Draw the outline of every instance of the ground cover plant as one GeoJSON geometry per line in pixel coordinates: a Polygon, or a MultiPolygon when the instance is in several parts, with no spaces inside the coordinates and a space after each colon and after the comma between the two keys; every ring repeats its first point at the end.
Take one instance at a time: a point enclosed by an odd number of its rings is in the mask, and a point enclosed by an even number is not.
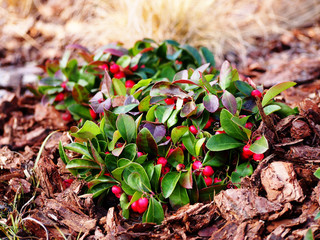
{"type": "MultiPolygon", "coordinates": [[[[250,176],[269,148],[267,138],[257,130],[261,120],[272,130],[274,126],[270,114],[273,113],[280,117],[296,114],[297,110],[293,109],[282,103],[274,101],[274,97],[296,83],[287,82],[276,85],[267,91],[263,91],[262,87],[257,87],[251,80],[241,81],[237,72],[227,61],[223,63],[220,72],[212,69],[209,62],[194,69],[194,57],[186,59],[192,59],[193,64],[177,64],[190,67],[171,75],[172,61],[148,77],[147,72],[129,84],[127,79],[116,77],[119,69],[112,64],[108,65],[111,75],[106,69],[106,62],[98,62],[99,66],[104,66],[104,77],[99,79],[99,86],[92,99],[86,99],[90,104],[91,109],[86,108],[92,120],[99,119],[98,124],[90,120],[80,122],[79,125],[71,128],[71,134],[74,138],[73,142],[65,146],[60,143],[59,147],[60,157],[74,176],[87,181],[88,192],[95,197],[104,198],[110,191],[119,198],[123,218],[129,218],[131,213],[135,212],[142,215],[142,221],[160,224],[164,218],[164,208],[177,209],[187,204],[212,200],[221,189],[240,187],[241,177],[250,176]],[[77,153],[77,157],[69,158],[67,153],[71,151],[77,153]]],[[[81,118],[82,110],[74,112],[73,105],[84,107],[77,102],[67,107],[74,114],[81,118]]],[[[133,59],[126,55],[126,57],[119,57],[117,63],[126,62],[127,67],[133,59]]],[[[82,92],[76,96],[82,96],[82,92]]],[[[90,119],[88,113],[86,119],[90,119]]]]}

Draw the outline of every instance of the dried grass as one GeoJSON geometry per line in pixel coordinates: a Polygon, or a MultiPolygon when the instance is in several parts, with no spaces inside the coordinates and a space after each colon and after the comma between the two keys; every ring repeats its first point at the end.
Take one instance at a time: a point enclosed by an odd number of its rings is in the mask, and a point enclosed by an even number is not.
{"type": "MultiPolygon", "coordinates": [[[[136,40],[147,37],[160,41],[166,39],[174,39],[182,43],[189,43],[195,46],[206,46],[213,50],[219,58],[229,51],[234,51],[243,57],[257,35],[265,37],[271,34],[284,33],[290,29],[312,24],[315,20],[320,18],[320,1],[316,0],[211,0],[152,0],[66,0],[62,1],[48,0],[46,4],[41,4],[39,0],[26,0],[22,1],[16,0],[0,0],[1,13],[6,13],[0,25],[6,26],[2,34],[9,33],[11,28],[31,17],[40,16],[43,21],[34,23],[36,28],[55,38],[59,39],[62,45],[70,41],[81,43],[89,47],[94,48],[113,41],[119,41],[128,47],[132,46],[136,40]],[[23,14],[19,14],[22,8],[23,14]]],[[[27,34],[27,32],[16,30],[20,34],[27,34]]]]}

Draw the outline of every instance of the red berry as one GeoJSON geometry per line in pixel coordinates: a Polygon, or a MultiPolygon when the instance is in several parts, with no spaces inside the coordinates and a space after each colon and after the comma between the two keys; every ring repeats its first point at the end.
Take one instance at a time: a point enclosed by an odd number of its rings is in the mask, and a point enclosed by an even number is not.
{"type": "Polygon", "coordinates": [[[90,115],[93,120],[95,120],[97,117],[97,115],[93,109],[89,109],[90,115]]]}
{"type": "Polygon", "coordinates": [[[62,88],[65,89],[67,88],[67,86],[66,82],[62,82],[61,85],[62,88]]]}
{"type": "Polygon", "coordinates": [[[215,177],[213,182],[216,183],[223,181],[222,180],[216,177],[215,177]]]}
{"type": "Polygon", "coordinates": [[[106,64],[101,64],[103,65],[99,65],[98,68],[104,70],[108,70],[108,65],[106,64]]]}
{"type": "Polygon", "coordinates": [[[142,152],[137,152],[137,156],[140,157],[144,155],[142,152]]]}
{"type": "Polygon", "coordinates": [[[243,151],[241,154],[242,159],[246,159],[250,158],[251,155],[245,154],[243,151]]]}
{"type": "Polygon", "coordinates": [[[264,154],[255,154],[254,152],[253,157],[253,159],[256,161],[260,161],[264,158],[264,154]]]}
{"type": "Polygon", "coordinates": [[[132,197],[133,196],[129,195],[127,196],[129,203],[131,201],[132,197]]]}
{"type": "Polygon", "coordinates": [[[72,115],[68,112],[66,112],[62,114],[62,118],[63,120],[68,122],[72,120],[72,115]]]}
{"type": "Polygon", "coordinates": [[[244,156],[249,156],[249,157],[253,155],[253,152],[248,148],[250,148],[250,144],[248,144],[243,147],[243,152],[244,156]]]}
{"type": "Polygon", "coordinates": [[[119,72],[115,74],[114,73],[114,78],[121,79],[121,78],[125,78],[126,77],[124,73],[125,72],[119,72]]]}
{"type": "Polygon", "coordinates": [[[254,140],[256,141],[262,138],[260,137],[262,136],[259,136],[254,140]]]}
{"type": "Polygon", "coordinates": [[[202,168],[202,163],[200,161],[196,160],[197,161],[193,162],[192,167],[195,171],[196,170],[200,168],[202,168]]]}
{"type": "Polygon", "coordinates": [[[183,151],[186,150],[186,149],[183,143],[182,142],[181,146],[180,146],[183,151]]]}
{"type": "Polygon", "coordinates": [[[64,100],[64,94],[62,93],[58,93],[55,98],[55,101],[59,102],[64,100]]]}
{"type": "Polygon", "coordinates": [[[118,197],[120,194],[121,196],[122,190],[119,186],[115,185],[114,185],[111,190],[112,190],[113,193],[118,197]]]}
{"type": "Polygon", "coordinates": [[[169,136],[164,137],[168,140],[166,141],[170,141],[171,139],[171,137],[169,136]]]}
{"type": "Polygon", "coordinates": [[[199,133],[198,132],[197,128],[193,125],[192,124],[189,128],[190,132],[195,135],[195,134],[199,133]]]}
{"type": "Polygon", "coordinates": [[[205,166],[202,173],[204,176],[209,177],[213,175],[214,173],[214,171],[211,166],[205,166]]]}
{"type": "Polygon", "coordinates": [[[116,146],[116,148],[120,148],[125,144],[121,143],[117,143],[116,146]]]}
{"type": "Polygon", "coordinates": [[[262,97],[262,93],[258,90],[254,90],[251,92],[251,96],[261,98],[262,97]]]}
{"type": "Polygon", "coordinates": [[[196,158],[196,157],[193,156],[191,157],[192,161],[198,160],[196,158]]]}
{"type": "Polygon", "coordinates": [[[210,117],[208,121],[204,127],[204,129],[207,129],[212,125],[213,119],[210,117]]]}
{"type": "Polygon", "coordinates": [[[132,72],[133,71],[137,71],[138,69],[138,65],[134,65],[136,66],[131,67],[132,72]]]}
{"type": "Polygon", "coordinates": [[[131,207],[134,212],[138,212],[139,204],[138,206],[138,201],[136,201],[132,203],[131,206],[131,207]]]}
{"type": "Polygon", "coordinates": [[[112,64],[110,67],[110,72],[114,74],[118,73],[120,70],[120,69],[119,65],[115,64],[112,64]]]}
{"type": "Polygon", "coordinates": [[[106,151],[105,154],[110,154],[110,152],[108,151],[106,151]]]}
{"type": "Polygon", "coordinates": [[[136,83],[132,80],[127,80],[125,83],[125,87],[128,88],[132,88],[135,84],[136,83]]]}
{"type": "Polygon", "coordinates": [[[157,164],[161,164],[163,168],[164,167],[165,167],[167,163],[167,159],[163,157],[160,157],[159,159],[158,157],[157,164]]]}
{"type": "Polygon", "coordinates": [[[100,98],[99,100],[98,98],[98,103],[100,103],[104,102],[104,98],[100,98]]]}
{"type": "Polygon", "coordinates": [[[170,170],[170,169],[167,165],[166,167],[162,167],[161,172],[164,176],[166,174],[171,171],[170,170]]]}
{"type": "Polygon", "coordinates": [[[250,129],[252,129],[253,125],[253,123],[249,122],[248,121],[245,125],[245,128],[250,129]]]}
{"type": "Polygon", "coordinates": [[[146,211],[148,207],[149,202],[147,198],[143,197],[139,199],[138,202],[139,210],[138,208],[139,213],[142,213],[146,211]]]}
{"type": "Polygon", "coordinates": [[[213,182],[211,177],[205,177],[204,179],[207,186],[213,185],[212,184],[213,182]]]}
{"type": "Polygon", "coordinates": [[[180,165],[179,163],[176,167],[176,170],[179,172],[184,169],[185,169],[185,165],[180,163],[180,165]]]}
{"type": "Polygon", "coordinates": [[[175,103],[174,99],[171,98],[167,98],[164,100],[167,105],[170,105],[175,104],[175,103]]]}
{"type": "Polygon", "coordinates": [[[226,133],[223,129],[222,131],[218,130],[219,131],[216,131],[215,135],[221,134],[225,134],[226,133]]]}

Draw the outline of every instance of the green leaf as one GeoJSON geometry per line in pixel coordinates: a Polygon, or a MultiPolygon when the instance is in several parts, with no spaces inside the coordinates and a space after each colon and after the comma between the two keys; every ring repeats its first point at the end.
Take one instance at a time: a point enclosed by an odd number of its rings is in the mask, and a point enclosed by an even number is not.
{"type": "Polygon", "coordinates": [[[189,203],[190,202],[189,197],[187,193],[187,190],[178,184],[177,184],[174,190],[169,198],[170,205],[175,209],[179,209],[178,208],[183,206],[189,203]]]}
{"type": "Polygon", "coordinates": [[[71,143],[64,147],[64,148],[72,151],[75,152],[79,153],[85,156],[86,158],[90,159],[94,160],[93,159],[88,150],[87,146],[84,145],[79,143],[78,143],[75,142],[71,143]]]}
{"type": "Polygon", "coordinates": [[[175,105],[165,105],[163,106],[158,106],[155,111],[155,115],[157,119],[158,117],[159,122],[164,123],[167,121],[171,114],[173,110],[174,106],[175,105]]]}
{"type": "Polygon", "coordinates": [[[75,84],[72,90],[72,96],[74,100],[78,103],[87,103],[89,101],[90,95],[89,91],[84,87],[78,84],[75,84]]]}
{"type": "Polygon", "coordinates": [[[168,163],[174,167],[175,167],[180,163],[184,163],[184,154],[181,148],[179,147],[178,147],[174,149],[173,150],[170,154],[170,155],[167,156],[167,159],[168,163]]]}
{"type": "Polygon", "coordinates": [[[203,143],[205,142],[206,138],[202,138],[198,140],[197,141],[195,147],[195,152],[197,156],[200,156],[201,151],[203,143]]]}
{"type": "Polygon", "coordinates": [[[150,79],[143,79],[139,81],[139,82],[134,85],[130,92],[131,94],[131,95],[138,89],[142,87],[147,87],[150,83],[152,81],[151,77],[150,79]]]}
{"type": "Polygon", "coordinates": [[[299,113],[298,109],[296,108],[293,109],[289,107],[289,106],[284,103],[280,102],[273,102],[272,105],[276,105],[281,107],[282,108],[275,113],[280,116],[282,118],[284,118],[290,115],[295,115],[299,113]]]}
{"type": "Polygon", "coordinates": [[[296,85],[296,83],[294,82],[282,82],[284,83],[280,83],[272,87],[268,90],[264,96],[262,101],[262,105],[263,107],[267,105],[272,99],[283,91],[291,87],[296,85]]]}
{"type": "Polygon", "coordinates": [[[154,122],[155,118],[155,117],[154,113],[155,109],[159,106],[155,105],[151,107],[148,111],[146,116],[146,120],[152,122],[154,122]]]}
{"type": "Polygon", "coordinates": [[[123,172],[125,168],[129,166],[132,162],[130,160],[126,159],[120,159],[120,161],[119,159],[117,163],[119,167],[112,171],[112,175],[116,180],[121,181],[122,179],[121,177],[123,172]]]}
{"type": "Polygon", "coordinates": [[[179,47],[184,50],[188,53],[194,58],[195,62],[198,66],[200,66],[202,61],[201,58],[201,56],[195,48],[190,46],[190,45],[185,44],[179,47]]]}
{"type": "Polygon", "coordinates": [[[320,219],[320,210],[315,217],[314,220],[316,220],[320,219]]]}
{"type": "Polygon", "coordinates": [[[253,172],[253,168],[251,164],[248,161],[237,166],[236,171],[231,173],[231,181],[234,183],[239,184],[241,182],[241,178],[246,176],[250,176],[253,172]]]}
{"type": "Polygon", "coordinates": [[[71,135],[74,137],[86,140],[86,139],[90,139],[90,140],[95,137],[99,134],[101,134],[100,128],[92,121],[86,121],[81,129],[79,129],[76,127],[72,127],[71,130],[71,135]]]}
{"type": "Polygon", "coordinates": [[[127,144],[124,148],[120,156],[121,157],[126,158],[130,160],[133,160],[135,157],[137,153],[137,147],[135,143],[129,143],[131,144],[127,144]]]}
{"type": "Polygon", "coordinates": [[[232,68],[229,62],[228,61],[224,61],[221,67],[220,73],[220,77],[219,79],[220,83],[220,87],[224,90],[225,90],[231,85],[232,79],[232,68]]]}
{"type": "Polygon", "coordinates": [[[253,91],[253,88],[247,83],[240,80],[234,82],[235,87],[244,95],[247,97],[251,96],[251,92],[253,91]]]}
{"type": "Polygon", "coordinates": [[[116,125],[117,115],[110,111],[106,110],[104,110],[104,116],[100,124],[100,128],[102,133],[104,133],[103,135],[108,138],[111,139],[113,138],[114,131],[116,131],[116,125]]]}
{"type": "Polygon", "coordinates": [[[152,197],[149,200],[149,204],[148,208],[143,217],[144,220],[145,218],[145,222],[155,223],[160,225],[164,218],[164,214],[162,206],[157,200],[152,197]]]}
{"type": "Polygon", "coordinates": [[[116,64],[121,66],[121,67],[125,68],[130,65],[131,59],[131,57],[127,55],[124,55],[120,57],[116,62],[116,64]]]}
{"type": "Polygon", "coordinates": [[[132,197],[129,203],[125,206],[127,210],[131,205],[132,203],[140,199],[141,198],[143,193],[142,193],[138,191],[136,191],[132,196],[132,197]]]}
{"type": "Polygon", "coordinates": [[[139,112],[147,112],[149,110],[150,106],[150,102],[151,96],[149,95],[147,96],[141,100],[141,101],[138,106],[139,112]]]}
{"type": "Polygon", "coordinates": [[[138,134],[137,136],[136,143],[140,152],[148,153],[151,157],[153,157],[157,156],[158,152],[158,147],[156,142],[154,138],[150,132],[147,128],[143,128],[138,134]]]}
{"type": "Polygon", "coordinates": [[[93,198],[97,197],[106,191],[107,191],[113,186],[117,184],[115,183],[102,183],[98,184],[92,187],[88,192],[93,194],[93,198]]]}
{"type": "Polygon", "coordinates": [[[123,139],[127,141],[129,143],[136,138],[136,125],[134,120],[131,116],[124,114],[119,114],[119,115],[116,122],[117,129],[118,129],[123,139]]]}
{"type": "Polygon", "coordinates": [[[264,111],[266,115],[268,115],[281,109],[281,107],[277,105],[268,105],[262,109],[264,110],[264,111]]]}
{"type": "Polygon", "coordinates": [[[246,141],[248,138],[245,132],[240,129],[238,125],[231,120],[233,116],[228,110],[224,109],[223,108],[220,114],[220,118],[221,126],[226,133],[232,137],[237,139],[246,141]]]}
{"type": "Polygon", "coordinates": [[[196,140],[193,134],[192,135],[189,131],[182,137],[182,141],[184,145],[188,151],[192,156],[197,156],[195,152],[194,145],[195,147],[196,141],[196,140]]]}
{"type": "Polygon", "coordinates": [[[204,47],[200,47],[200,50],[204,58],[207,63],[211,63],[210,64],[213,68],[215,65],[215,61],[214,56],[210,50],[208,48],[204,47]]]}
{"type": "Polygon", "coordinates": [[[186,126],[180,126],[173,128],[171,132],[171,138],[173,143],[176,144],[183,135],[188,131],[188,127],[186,126]]]}
{"type": "Polygon", "coordinates": [[[128,200],[126,194],[122,193],[124,194],[121,194],[120,201],[120,206],[122,209],[122,214],[123,218],[128,219],[130,215],[130,213],[127,207],[129,205],[128,200]]]}
{"type": "Polygon", "coordinates": [[[178,121],[178,117],[177,116],[180,110],[175,109],[172,113],[167,121],[167,127],[170,128],[175,125],[176,125],[178,121]]]}
{"type": "Polygon", "coordinates": [[[314,176],[315,176],[320,179],[320,168],[319,168],[315,171],[314,176]]]}
{"type": "Polygon", "coordinates": [[[208,151],[206,154],[202,164],[204,166],[221,167],[225,165],[227,160],[227,158],[224,152],[216,152],[208,151]]]}
{"type": "Polygon", "coordinates": [[[116,131],[114,131],[112,139],[112,141],[110,141],[108,145],[108,148],[111,152],[115,147],[115,145],[120,138],[121,138],[121,134],[120,133],[117,129],[116,131]]]}
{"type": "Polygon", "coordinates": [[[154,192],[158,192],[159,186],[159,180],[161,175],[161,171],[162,165],[160,164],[156,164],[158,165],[155,165],[154,169],[154,173],[152,177],[151,182],[152,188],[156,191],[154,192]]]}
{"type": "Polygon", "coordinates": [[[141,178],[141,175],[137,172],[133,172],[131,173],[130,173],[128,177],[125,179],[127,184],[134,190],[141,192],[142,192],[146,191],[144,190],[141,178]]]}
{"type": "Polygon", "coordinates": [[[237,140],[230,136],[226,134],[219,134],[211,137],[208,141],[206,145],[207,148],[212,151],[222,151],[237,148],[245,145],[244,144],[244,143],[237,140]]]}
{"type": "Polygon", "coordinates": [[[61,141],[59,141],[59,154],[61,159],[64,163],[66,166],[69,161],[70,161],[66,154],[64,150],[64,148],[61,141]]]}
{"type": "Polygon", "coordinates": [[[132,110],[139,105],[137,104],[127,104],[129,105],[125,105],[117,107],[113,109],[113,113],[118,114],[130,112],[132,110]]]}
{"type": "Polygon", "coordinates": [[[182,172],[168,172],[164,177],[161,183],[161,187],[163,196],[164,198],[168,198],[171,195],[175,188],[179,180],[181,173],[182,172]]]}
{"type": "Polygon", "coordinates": [[[308,232],[307,230],[305,237],[304,235],[304,240],[314,240],[314,238],[313,233],[311,228],[309,230],[308,228],[308,232]]]}
{"type": "Polygon", "coordinates": [[[123,96],[127,95],[126,94],[126,88],[124,84],[120,79],[114,78],[112,80],[114,89],[118,95],[123,96]]]}
{"type": "Polygon", "coordinates": [[[73,160],[69,161],[66,167],[68,169],[100,169],[100,165],[90,160],[84,159],[71,159],[73,160]]]}
{"type": "Polygon", "coordinates": [[[91,114],[90,116],[89,108],[86,107],[80,104],[73,104],[69,106],[68,109],[71,114],[80,117],[78,118],[91,119],[91,114]]]}
{"type": "Polygon", "coordinates": [[[251,145],[249,149],[253,152],[257,154],[261,154],[267,151],[269,147],[268,144],[268,142],[264,135],[260,138],[260,139],[256,141],[251,145]]]}

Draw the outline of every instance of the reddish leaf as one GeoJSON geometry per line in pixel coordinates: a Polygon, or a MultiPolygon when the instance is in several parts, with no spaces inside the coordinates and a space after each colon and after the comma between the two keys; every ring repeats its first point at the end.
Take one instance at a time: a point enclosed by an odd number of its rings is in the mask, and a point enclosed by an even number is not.
{"type": "Polygon", "coordinates": [[[222,96],[222,99],[221,99],[223,106],[227,108],[232,114],[235,114],[237,110],[237,103],[236,99],[230,92],[226,91],[225,90],[222,96]]]}
{"type": "Polygon", "coordinates": [[[217,96],[212,94],[209,94],[205,96],[203,100],[204,107],[210,112],[212,113],[218,110],[219,106],[219,100],[217,96]]]}

